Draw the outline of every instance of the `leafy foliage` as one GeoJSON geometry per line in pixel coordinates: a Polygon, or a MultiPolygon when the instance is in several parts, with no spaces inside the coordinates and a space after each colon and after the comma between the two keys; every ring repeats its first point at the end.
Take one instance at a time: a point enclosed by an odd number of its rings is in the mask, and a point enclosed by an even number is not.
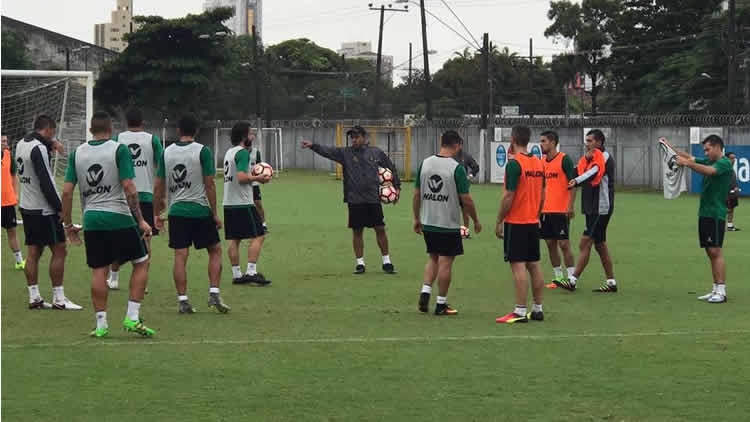
{"type": "Polygon", "coordinates": [[[23,34],[13,31],[8,31],[2,30],[1,60],[3,69],[7,69],[28,70],[33,69],[33,65],[28,55],[26,47],[27,39],[23,34]]]}

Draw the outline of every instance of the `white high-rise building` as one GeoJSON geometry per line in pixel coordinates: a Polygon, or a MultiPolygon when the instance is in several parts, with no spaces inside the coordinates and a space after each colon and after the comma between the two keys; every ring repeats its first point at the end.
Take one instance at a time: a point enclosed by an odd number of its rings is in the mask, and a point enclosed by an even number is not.
{"type": "Polygon", "coordinates": [[[262,0],[205,0],[203,7],[205,11],[220,7],[233,7],[236,15],[223,23],[232,30],[235,35],[244,35],[252,33],[252,27],[255,26],[258,38],[262,40],[262,0]]]}
{"type": "Polygon", "coordinates": [[[127,47],[127,42],[123,39],[124,35],[137,30],[139,26],[133,22],[133,0],[116,0],[117,9],[111,12],[111,18],[110,22],[99,24],[95,24],[95,45],[119,52],[124,51],[127,47]]]}

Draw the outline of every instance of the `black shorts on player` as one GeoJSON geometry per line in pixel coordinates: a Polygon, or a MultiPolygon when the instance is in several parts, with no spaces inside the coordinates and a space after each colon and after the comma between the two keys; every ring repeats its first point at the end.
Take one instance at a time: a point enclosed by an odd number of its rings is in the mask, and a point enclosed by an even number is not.
{"type": "Polygon", "coordinates": [[[15,206],[9,205],[11,206],[3,206],[1,209],[0,222],[0,226],[4,229],[9,229],[17,227],[17,217],[16,213],[15,206]]]}
{"type": "Polygon", "coordinates": [[[505,262],[536,262],[540,260],[540,230],[538,224],[518,224],[504,223],[504,234],[503,241],[505,262]]]}
{"type": "Polygon", "coordinates": [[[261,193],[260,186],[254,185],[253,188],[253,200],[256,201],[261,201],[262,199],[261,193]]]}
{"type": "Polygon", "coordinates": [[[152,236],[158,236],[159,232],[155,225],[154,221],[153,202],[140,202],[140,206],[141,212],[145,221],[151,226],[152,230],[152,236]]]}
{"type": "Polygon", "coordinates": [[[374,228],[375,227],[385,226],[382,204],[348,204],[349,214],[348,227],[352,229],[374,228]]]}
{"type": "Polygon", "coordinates": [[[423,231],[423,236],[425,241],[427,252],[428,254],[449,257],[454,257],[462,255],[464,253],[462,241],[460,233],[423,231]]]}
{"type": "Polygon", "coordinates": [[[23,224],[25,237],[25,244],[31,246],[38,246],[42,247],[55,245],[59,243],[64,243],[66,238],[60,218],[57,214],[52,215],[30,214],[21,212],[21,215],[23,220],[23,224]]]}
{"type": "Polygon", "coordinates": [[[701,248],[722,248],[725,234],[725,220],[721,220],[707,217],[699,217],[699,242],[701,248]]]}
{"type": "Polygon", "coordinates": [[[541,220],[540,238],[547,240],[569,240],[569,219],[567,214],[557,213],[549,213],[547,214],[542,214],[541,220]]]}
{"type": "Polygon", "coordinates": [[[586,226],[583,235],[592,238],[595,244],[600,244],[606,242],[607,229],[611,216],[612,215],[592,215],[586,214],[586,226]]]}
{"type": "Polygon", "coordinates": [[[224,208],[224,218],[225,240],[237,240],[250,239],[263,236],[265,231],[257,211],[255,207],[245,207],[241,208],[224,208]]]}
{"type": "Polygon", "coordinates": [[[214,245],[220,242],[219,234],[214,220],[212,216],[202,217],[194,217],[168,216],[169,234],[169,247],[173,249],[184,249],[193,246],[197,249],[204,249],[214,245]]]}
{"type": "Polygon", "coordinates": [[[727,198],[727,208],[729,209],[733,209],[737,207],[738,205],[738,197],[736,196],[731,196],[727,198]]]}
{"type": "Polygon", "coordinates": [[[148,259],[148,253],[146,245],[141,233],[137,227],[130,227],[128,228],[113,230],[102,230],[84,231],[84,238],[86,253],[87,265],[91,268],[100,268],[108,266],[113,263],[123,263],[130,262],[139,263],[148,259]]]}

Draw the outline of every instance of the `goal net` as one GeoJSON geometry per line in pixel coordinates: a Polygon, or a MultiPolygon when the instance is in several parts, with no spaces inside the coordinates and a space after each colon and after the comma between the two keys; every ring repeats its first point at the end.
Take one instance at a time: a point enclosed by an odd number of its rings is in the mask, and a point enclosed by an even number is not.
{"type": "MultiPolygon", "coordinates": [[[[259,132],[257,128],[250,129],[255,133],[256,139],[252,145],[260,151],[262,160],[272,166],[274,170],[274,177],[278,176],[284,169],[283,150],[283,137],[281,128],[262,128],[259,132]]],[[[231,128],[216,128],[214,138],[214,151],[217,168],[222,173],[224,168],[223,160],[227,151],[231,146],[229,140],[231,137],[231,128]]]]}
{"type": "Polygon", "coordinates": [[[9,143],[13,149],[16,143],[33,130],[33,122],[37,116],[44,114],[53,118],[57,123],[56,137],[65,146],[66,154],[52,154],[54,173],[59,176],[63,174],[67,165],[67,154],[87,139],[88,127],[93,111],[93,72],[84,72],[13,70],[2,70],[0,74],[1,88],[0,93],[2,106],[0,124],[1,133],[8,136],[9,143]]]}

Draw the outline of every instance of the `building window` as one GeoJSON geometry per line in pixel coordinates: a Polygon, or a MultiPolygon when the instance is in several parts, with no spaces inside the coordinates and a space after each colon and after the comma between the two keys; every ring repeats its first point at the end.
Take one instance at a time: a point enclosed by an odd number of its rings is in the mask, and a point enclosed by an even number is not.
{"type": "Polygon", "coordinates": [[[113,28],[112,27],[111,32],[119,32],[119,29],[117,28],[113,28]]]}

